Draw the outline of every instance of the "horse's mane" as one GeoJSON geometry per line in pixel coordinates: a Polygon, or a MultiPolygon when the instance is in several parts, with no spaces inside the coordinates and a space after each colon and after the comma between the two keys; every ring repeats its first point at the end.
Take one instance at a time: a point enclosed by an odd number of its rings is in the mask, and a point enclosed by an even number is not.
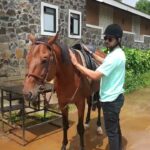
{"type": "Polygon", "coordinates": [[[47,37],[39,37],[41,38],[36,38],[36,41],[40,41],[43,42],[48,43],[49,38],[47,37]]]}
{"type": "Polygon", "coordinates": [[[65,43],[61,42],[61,43],[58,41],[56,41],[56,43],[61,49],[61,53],[62,61],[66,64],[70,64],[71,62],[69,55],[68,47],[65,43]]]}
{"type": "MultiPolygon", "coordinates": [[[[65,43],[61,42],[61,44],[58,40],[54,43],[61,48],[61,54],[62,62],[66,64],[70,64],[71,62],[69,55],[68,47],[65,43]]],[[[48,37],[39,37],[41,38],[36,38],[36,41],[39,41],[47,43],[49,39],[48,37]]]]}

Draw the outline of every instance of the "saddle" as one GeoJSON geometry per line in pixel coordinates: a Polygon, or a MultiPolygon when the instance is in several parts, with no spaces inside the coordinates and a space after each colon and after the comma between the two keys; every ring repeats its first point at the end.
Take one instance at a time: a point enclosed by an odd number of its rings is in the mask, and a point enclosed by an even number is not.
{"type": "MultiPolygon", "coordinates": [[[[84,51],[84,46],[83,48],[82,44],[74,44],[76,45],[72,46],[71,50],[73,50],[77,52],[80,56],[82,60],[84,66],[88,68],[88,69],[95,70],[97,70],[95,69],[99,66],[97,64],[90,54],[85,50],[84,51]]],[[[98,101],[99,103],[99,91],[95,92],[91,95],[91,106],[93,111],[95,111],[99,104],[98,101]]],[[[95,52],[96,48],[95,50],[94,46],[90,45],[85,45],[90,51],[95,52]]],[[[93,82],[89,79],[88,79],[90,83],[93,82]]]]}
{"type": "MultiPolygon", "coordinates": [[[[82,45],[83,44],[78,43],[80,44],[75,44],[74,47],[73,45],[71,49],[72,49],[78,52],[82,58],[81,54],[82,54],[84,58],[83,62],[85,62],[85,65],[88,69],[95,70],[98,66],[95,61],[89,53],[85,50],[84,49],[82,45]]],[[[87,48],[93,52],[95,52],[95,49],[93,45],[86,45],[87,48]]]]}

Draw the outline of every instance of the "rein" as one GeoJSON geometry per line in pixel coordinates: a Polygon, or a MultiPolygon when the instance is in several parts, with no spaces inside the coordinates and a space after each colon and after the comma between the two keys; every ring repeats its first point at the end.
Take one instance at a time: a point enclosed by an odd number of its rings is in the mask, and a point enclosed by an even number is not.
{"type": "Polygon", "coordinates": [[[41,77],[32,73],[27,73],[25,76],[29,78],[30,76],[37,79],[39,82],[44,83],[45,77],[44,79],[41,77]]]}
{"type": "MultiPolygon", "coordinates": [[[[51,92],[51,94],[48,100],[47,100],[45,92],[44,94],[45,87],[43,85],[45,84],[45,80],[48,75],[49,70],[47,68],[45,76],[43,77],[33,74],[35,73],[30,73],[26,74],[26,77],[30,77],[30,76],[37,79],[41,84],[40,86],[41,86],[39,89],[41,93],[43,96],[44,100],[48,106],[48,102],[49,103],[53,93],[54,93],[54,86],[51,92]]],[[[47,42],[39,41],[35,41],[34,45],[35,43],[35,45],[42,44],[48,47],[49,51],[51,51],[53,55],[53,57],[57,62],[56,56],[51,45],[50,46],[47,42]]],[[[76,95],[80,87],[80,83],[79,85],[75,90],[72,96],[70,97],[72,98],[66,98],[70,100],[70,102],[72,102],[76,95]]],[[[48,66],[50,64],[50,60],[49,62],[48,66]]]]}
{"type": "MultiPolygon", "coordinates": [[[[36,75],[33,73],[28,73],[27,72],[26,77],[31,77],[29,76],[36,78],[40,83],[44,84],[45,82],[46,77],[47,78],[49,70],[47,68],[45,76],[43,77],[36,75]]],[[[52,48],[48,43],[40,41],[35,41],[34,45],[35,43],[35,45],[42,44],[48,47],[48,48],[50,52],[51,50],[53,54],[53,59],[55,57],[56,59],[56,57],[53,51],[52,50],[52,48]]],[[[50,62],[49,60],[49,63],[46,65],[49,66],[50,62]]]]}
{"type": "Polygon", "coordinates": [[[35,43],[33,44],[39,45],[37,44],[42,44],[48,47],[51,52],[52,50],[51,44],[50,46],[47,42],[39,41],[35,41],[35,43]]]}
{"type": "MultiPolygon", "coordinates": [[[[79,85],[76,89],[71,98],[66,98],[72,102],[76,95],[79,89],[81,84],[79,84],[79,85]]],[[[80,77],[80,79],[81,79],[81,78],[80,77]]]]}
{"type": "MultiPolygon", "coordinates": [[[[48,106],[49,103],[54,92],[54,85],[52,88],[50,97],[49,97],[47,101],[45,90],[46,90],[46,89],[44,85],[46,82],[45,81],[48,75],[49,69],[49,67],[46,68],[48,69],[46,69],[44,77],[39,76],[34,74],[35,73],[27,73],[26,76],[27,77],[29,78],[30,76],[38,80],[41,84],[39,86],[39,91],[43,96],[45,104],[48,106]]],[[[48,43],[40,41],[35,41],[34,45],[35,43],[35,45],[42,44],[48,47],[49,51],[52,51],[53,61],[56,57],[56,56],[54,52],[52,50],[52,45],[51,47],[48,43]]],[[[48,67],[49,65],[51,62],[51,61],[50,59],[47,65],[48,67]]]]}
{"type": "Polygon", "coordinates": [[[49,106],[50,101],[54,92],[54,86],[52,86],[51,91],[51,93],[48,99],[46,97],[46,92],[45,94],[46,87],[45,86],[41,86],[39,90],[39,91],[42,95],[44,99],[44,102],[46,106],[49,106]]]}

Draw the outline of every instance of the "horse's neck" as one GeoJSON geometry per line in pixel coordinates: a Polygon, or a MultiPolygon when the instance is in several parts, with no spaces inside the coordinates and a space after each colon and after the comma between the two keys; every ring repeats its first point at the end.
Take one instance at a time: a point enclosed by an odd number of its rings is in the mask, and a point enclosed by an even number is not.
{"type": "MultiPolygon", "coordinates": [[[[56,86],[56,90],[57,94],[60,99],[62,98],[62,94],[65,98],[68,97],[72,97],[77,89],[81,90],[80,91],[78,94],[81,92],[83,97],[83,95],[87,96],[91,92],[90,87],[90,85],[87,79],[81,74],[79,72],[77,69],[75,69],[71,62],[63,62],[61,52],[62,52],[61,49],[57,49],[56,51],[55,49],[56,61],[56,80],[55,84],[56,86]]],[[[68,55],[69,59],[71,58],[68,55]]]]}
{"type": "Polygon", "coordinates": [[[56,61],[56,78],[61,79],[61,82],[71,82],[69,81],[73,80],[74,76],[73,70],[73,66],[70,60],[70,62],[64,62],[64,60],[62,58],[62,52],[60,48],[59,47],[56,51],[55,49],[56,61]]]}
{"type": "Polygon", "coordinates": [[[63,64],[58,62],[57,67],[57,72],[56,77],[61,78],[62,83],[63,82],[67,82],[65,83],[70,82],[72,81],[74,77],[73,68],[70,64],[63,64]]]}

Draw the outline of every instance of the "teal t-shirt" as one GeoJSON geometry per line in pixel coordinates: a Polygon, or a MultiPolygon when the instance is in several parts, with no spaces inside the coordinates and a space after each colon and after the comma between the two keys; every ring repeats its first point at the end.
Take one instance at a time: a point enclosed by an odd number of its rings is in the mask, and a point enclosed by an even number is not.
{"type": "Polygon", "coordinates": [[[124,92],[123,85],[124,87],[125,75],[125,64],[126,60],[124,52],[120,47],[116,47],[112,52],[107,55],[102,64],[102,65],[97,68],[97,71],[101,72],[103,75],[101,79],[100,88],[100,101],[103,102],[111,102],[115,100],[120,94],[124,92]]]}

